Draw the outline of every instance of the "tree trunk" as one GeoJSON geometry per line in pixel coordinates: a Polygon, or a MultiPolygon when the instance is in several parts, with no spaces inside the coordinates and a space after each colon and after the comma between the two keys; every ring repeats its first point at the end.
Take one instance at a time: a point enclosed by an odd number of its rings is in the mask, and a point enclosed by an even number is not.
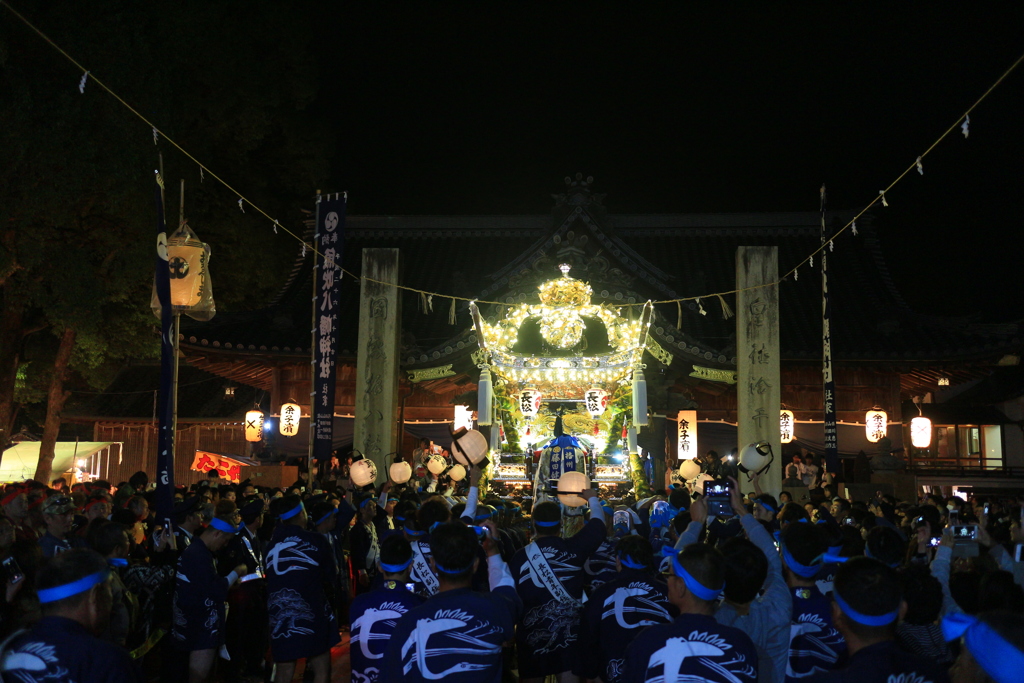
{"type": "Polygon", "coordinates": [[[47,409],[37,466],[34,479],[48,485],[51,479],[53,461],[55,453],[55,447],[61,424],[62,410],[70,392],[64,391],[64,380],[76,339],[76,331],[68,326],[63,332],[55,359],[47,401],[47,409]]]}
{"type": "Polygon", "coordinates": [[[15,411],[15,392],[23,335],[23,309],[20,302],[10,301],[14,297],[7,296],[0,314],[0,450],[8,443],[12,435],[13,419],[15,411]]]}

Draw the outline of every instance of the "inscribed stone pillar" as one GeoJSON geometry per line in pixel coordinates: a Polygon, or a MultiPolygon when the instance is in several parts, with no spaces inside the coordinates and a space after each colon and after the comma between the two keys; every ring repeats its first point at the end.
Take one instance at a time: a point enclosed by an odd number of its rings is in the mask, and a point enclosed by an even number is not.
{"type": "MultiPolygon", "coordinates": [[[[738,446],[741,450],[748,444],[763,441],[770,443],[776,458],[770,469],[761,477],[760,484],[763,491],[778,497],[783,476],[780,425],[780,401],[781,381],[780,364],[778,284],[778,261],[778,247],[739,247],[736,254],[737,322],[737,398],[738,446]]],[[[741,476],[744,491],[752,488],[746,481],[746,476],[741,476]]]]}
{"type": "Polygon", "coordinates": [[[373,460],[377,467],[379,485],[387,480],[386,456],[400,450],[400,436],[397,423],[399,374],[400,298],[397,286],[399,274],[399,249],[363,249],[359,317],[358,348],[356,374],[354,448],[373,460]]]}

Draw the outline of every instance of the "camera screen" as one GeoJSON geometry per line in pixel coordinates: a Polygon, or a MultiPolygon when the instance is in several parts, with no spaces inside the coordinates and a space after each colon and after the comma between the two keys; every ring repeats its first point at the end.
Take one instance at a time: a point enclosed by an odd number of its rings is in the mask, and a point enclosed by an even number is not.
{"type": "Polygon", "coordinates": [[[977,527],[970,525],[957,525],[953,527],[953,535],[955,540],[977,540],[977,527]]]}
{"type": "Polygon", "coordinates": [[[705,483],[705,496],[717,498],[728,498],[731,490],[731,484],[727,481],[710,481],[705,483]]]}

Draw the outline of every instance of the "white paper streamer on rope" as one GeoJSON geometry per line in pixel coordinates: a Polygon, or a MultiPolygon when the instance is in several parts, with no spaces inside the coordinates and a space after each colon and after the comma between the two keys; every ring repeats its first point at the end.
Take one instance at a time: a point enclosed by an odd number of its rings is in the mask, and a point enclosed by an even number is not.
{"type": "Polygon", "coordinates": [[[301,256],[303,258],[305,258],[306,254],[307,246],[305,242],[302,243],[301,256]]]}
{"type": "Polygon", "coordinates": [[[204,170],[202,166],[200,166],[200,180],[201,184],[203,182],[205,178],[204,174],[204,170]]]}
{"type": "Polygon", "coordinates": [[[856,220],[855,219],[852,223],[851,227],[852,235],[857,236],[858,232],[856,224],[856,220]]]}
{"type": "Polygon", "coordinates": [[[245,211],[242,198],[241,197],[238,201],[238,205],[243,214],[245,211]]]}
{"type": "Polygon", "coordinates": [[[452,297],[449,313],[449,324],[453,325],[457,325],[456,300],[452,297]]]}
{"type": "Polygon", "coordinates": [[[964,137],[968,139],[969,133],[969,122],[970,124],[969,114],[965,114],[964,121],[961,125],[962,132],[964,137]]]}
{"type": "Polygon", "coordinates": [[[273,229],[274,235],[278,234],[278,222],[275,218],[274,220],[273,229]]]}
{"type": "Polygon", "coordinates": [[[793,276],[794,274],[794,281],[798,281],[799,277],[798,269],[794,269],[793,276]]]}
{"type": "Polygon", "coordinates": [[[882,205],[885,207],[889,206],[886,200],[885,193],[884,189],[880,193],[882,205]]]}
{"type": "Polygon", "coordinates": [[[90,72],[86,70],[80,80],[79,87],[80,94],[84,94],[86,83],[90,72]]]}
{"type": "Polygon", "coordinates": [[[834,245],[832,240],[829,240],[829,251],[832,252],[834,251],[834,245]]]}
{"type": "Polygon", "coordinates": [[[723,295],[716,295],[720,302],[722,308],[723,318],[727,320],[732,317],[734,314],[731,308],[722,296],[723,295]]]}
{"type": "Polygon", "coordinates": [[[158,143],[159,132],[155,126],[153,126],[152,129],[153,139],[154,145],[157,145],[158,143]]]}
{"type": "Polygon", "coordinates": [[[809,265],[812,269],[814,266],[814,259],[813,255],[810,255],[809,258],[809,265]]]}
{"type": "Polygon", "coordinates": [[[922,161],[922,157],[918,155],[916,162],[917,170],[919,174],[923,176],[924,173],[922,161]]]}
{"type": "Polygon", "coordinates": [[[700,315],[705,316],[706,316],[706,312],[701,303],[700,298],[697,298],[696,302],[699,310],[700,315]]]}

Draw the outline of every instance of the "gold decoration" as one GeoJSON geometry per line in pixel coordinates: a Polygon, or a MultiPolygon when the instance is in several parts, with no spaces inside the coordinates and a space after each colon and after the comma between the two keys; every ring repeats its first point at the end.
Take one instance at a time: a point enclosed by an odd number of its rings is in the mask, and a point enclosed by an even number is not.
{"type": "Polygon", "coordinates": [[[408,371],[409,381],[413,383],[417,383],[422,381],[436,379],[453,376],[457,374],[452,370],[453,364],[451,364],[429,368],[419,369],[408,371]]]}
{"type": "Polygon", "coordinates": [[[690,375],[691,377],[729,384],[736,384],[737,380],[737,375],[736,371],[704,367],[695,365],[690,375]]]}

